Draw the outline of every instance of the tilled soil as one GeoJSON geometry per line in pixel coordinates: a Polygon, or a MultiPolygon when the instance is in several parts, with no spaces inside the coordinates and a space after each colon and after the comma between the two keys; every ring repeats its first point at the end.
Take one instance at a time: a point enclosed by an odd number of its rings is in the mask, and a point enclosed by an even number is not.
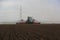
{"type": "Polygon", "coordinates": [[[15,25],[0,25],[0,40],[60,40],[60,24],[17,24],[15,25]]]}

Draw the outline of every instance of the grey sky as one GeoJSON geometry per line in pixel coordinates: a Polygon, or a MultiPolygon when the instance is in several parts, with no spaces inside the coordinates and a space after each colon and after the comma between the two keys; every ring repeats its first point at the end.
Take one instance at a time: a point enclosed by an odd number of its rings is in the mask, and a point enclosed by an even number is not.
{"type": "Polygon", "coordinates": [[[4,0],[0,1],[0,15],[1,13],[0,18],[0,22],[4,22],[5,21],[6,22],[7,21],[11,22],[9,21],[13,22],[14,21],[15,22],[19,20],[20,20],[20,4],[22,4],[22,7],[23,11],[22,9],[23,16],[22,14],[23,17],[22,18],[26,20],[27,18],[27,16],[31,16],[39,21],[43,23],[58,23],[59,22],[60,24],[60,17],[59,19],[60,15],[60,1],[58,0],[4,0]]]}

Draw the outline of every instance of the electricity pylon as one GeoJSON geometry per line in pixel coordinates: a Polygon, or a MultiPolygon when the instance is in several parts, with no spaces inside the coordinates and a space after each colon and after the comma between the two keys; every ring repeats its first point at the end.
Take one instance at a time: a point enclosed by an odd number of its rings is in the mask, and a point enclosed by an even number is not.
{"type": "Polygon", "coordinates": [[[20,5],[20,19],[22,19],[22,5],[20,5]]]}

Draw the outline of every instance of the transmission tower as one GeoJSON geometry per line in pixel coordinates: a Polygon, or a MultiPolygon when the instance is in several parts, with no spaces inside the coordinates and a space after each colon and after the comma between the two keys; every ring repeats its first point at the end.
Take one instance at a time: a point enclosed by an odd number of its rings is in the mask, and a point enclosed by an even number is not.
{"type": "Polygon", "coordinates": [[[20,5],[20,19],[22,19],[22,5],[20,5]]]}

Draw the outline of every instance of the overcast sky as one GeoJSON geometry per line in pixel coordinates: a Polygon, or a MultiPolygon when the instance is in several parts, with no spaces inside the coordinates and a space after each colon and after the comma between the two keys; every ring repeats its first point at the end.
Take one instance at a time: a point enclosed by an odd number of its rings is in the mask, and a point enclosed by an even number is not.
{"type": "Polygon", "coordinates": [[[26,20],[27,18],[27,16],[31,16],[39,21],[43,23],[60,23],[60,0],[0,0],[0,22],[8,22],[6,21],[11,22],[15,22],[19,20],[20,20],[20,4],[22,4],[22,15],[23,13],[22,18],[26,20]]]}

